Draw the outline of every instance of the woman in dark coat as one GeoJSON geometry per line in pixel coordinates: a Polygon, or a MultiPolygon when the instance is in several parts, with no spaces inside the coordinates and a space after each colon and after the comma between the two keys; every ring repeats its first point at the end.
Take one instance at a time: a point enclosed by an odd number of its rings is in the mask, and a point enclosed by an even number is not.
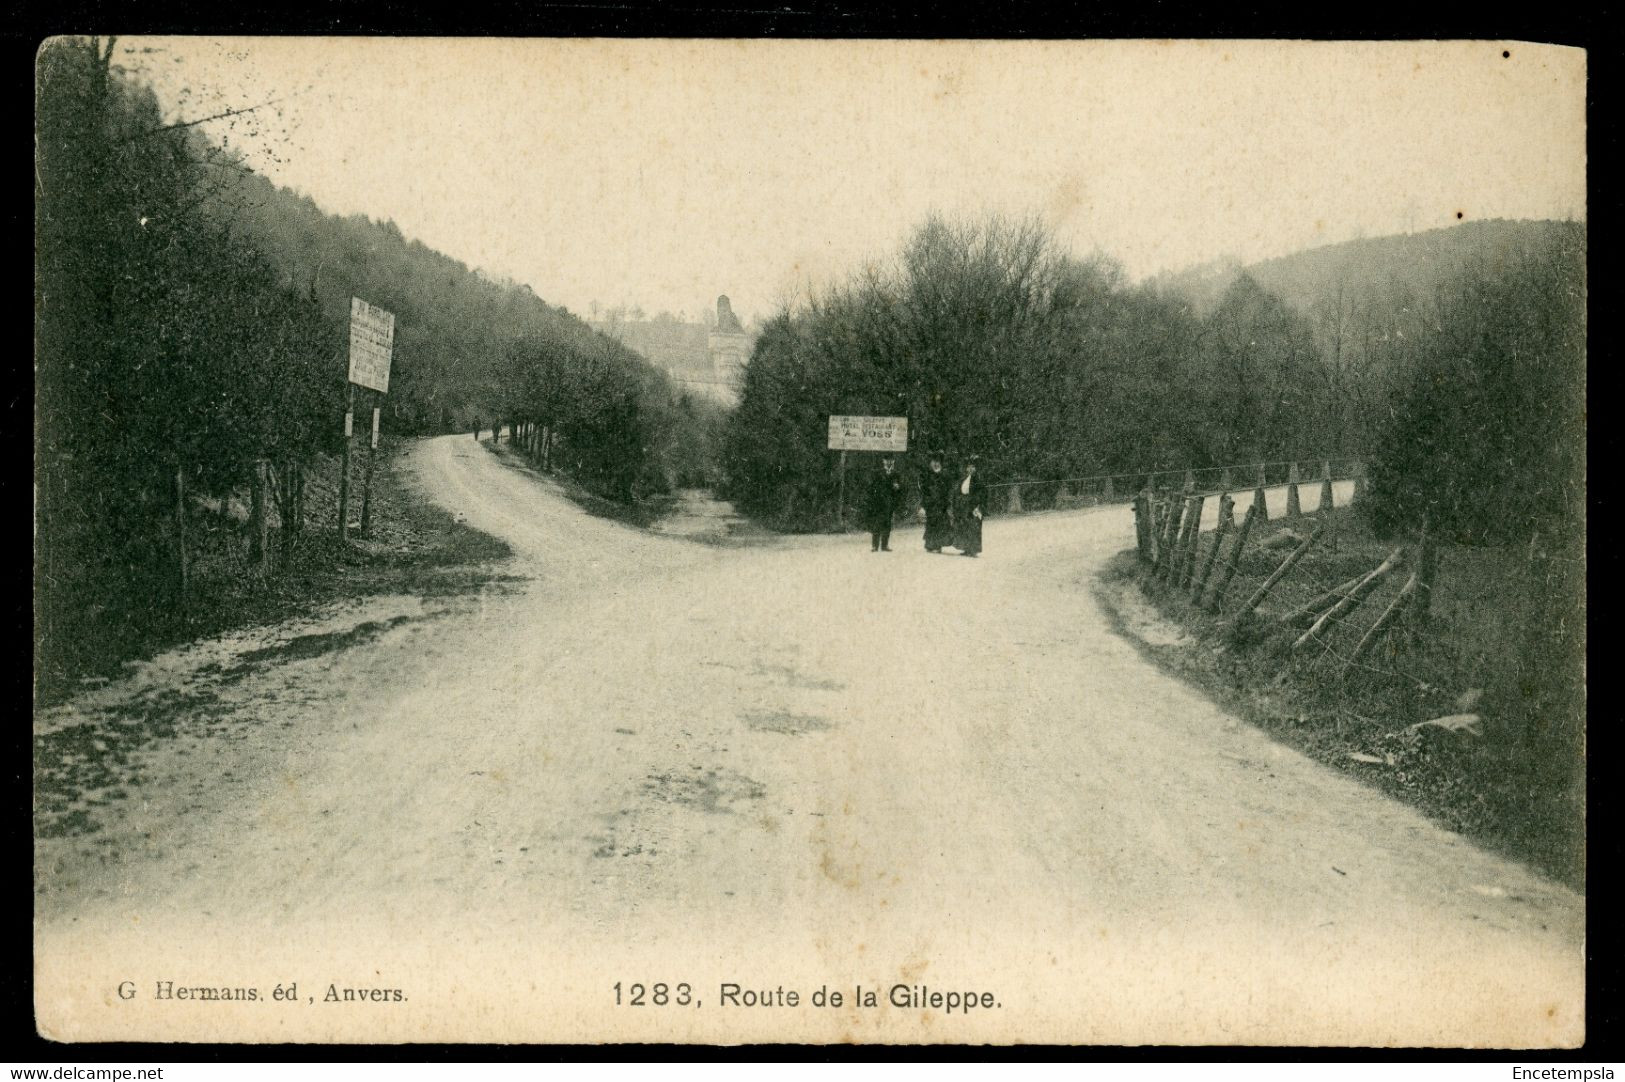
{"type": "Polygon", "coordinates": [[[953,546],[959,549],[962,555],[976,557],[982,550],[982,521],[985,510],[985,488],[977,474],[977,461],[973,458],[966,461],[962,477],[952,491],[953,524],[954,536],[953,546]]]}
{"type": "Polygon", "coordinates": [[[925,515],[924,546],[927,552],[937,553],[952,540],[952,531],[949,519],[949,508],[954,482],[953,476],[944,470],[941,455],[933,454],[929,460],[929,468],[921,474],[920,484],[921,502],[925,515]]]}

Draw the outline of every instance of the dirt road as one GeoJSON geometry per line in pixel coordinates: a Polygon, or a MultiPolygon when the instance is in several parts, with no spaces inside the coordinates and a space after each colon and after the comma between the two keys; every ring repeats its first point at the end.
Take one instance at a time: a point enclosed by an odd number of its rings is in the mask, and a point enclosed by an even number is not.
{"type": "Polygon", "coordinates": [[[302,624],[181,651],[37,721],[38,726],[137,724],[143,703],[166,705],[174,731],[128,749],[122,771],[84,811],[99,829],[37,842],[38,1009],[45,1032],[74,1038],[500,1040],[884,1040],[1539,1045],[1582,1039],[1584,900],[1271,741],[1156,669],[1109,629],[1090,592],[1091,575],[1133,535],[1121,507],[990,521],[982,559],[923,553],[916,526],[896,532],[893,554],[870,554],[866,538],[790,538],[741,549],[658,535],[588,516],[554,490],[463,437],[428,441],[411,454],[425,493],[513,545],[523,584],[470,599],[385,598],[325,612],[302,624]],[[990,994],[969,1014],[891,998],[893,986],[990,994]],[[158,983],[255,988],[253,1003],[157,999],[158,983]],[[797,1007],[722,1000],[725,982],[768,993],[796,991],[797,1007]],[[401,989],[401,999],[325,1002],[329,986],[401,989]],[[631,1006],[632,984],[668,984],[668,1004],[631,1006]],[[841,1007],[811,1004],[821,985],[842,992],[841,1007]],[[268,998],[294,981],[296,1003],[268,998]]]}

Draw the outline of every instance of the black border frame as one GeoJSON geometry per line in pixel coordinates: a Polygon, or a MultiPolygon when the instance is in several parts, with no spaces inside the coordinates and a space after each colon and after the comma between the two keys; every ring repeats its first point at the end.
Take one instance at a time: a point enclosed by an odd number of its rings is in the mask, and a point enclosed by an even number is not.
{"type": "MultiPolygon", "coordinates": [[[[1249,3],[1226,10],[1184,11],[1159,0],[1083,5],[1073,2],[917,6],[808,0],[776,6],[739,0],[627,0],[574,3],[497,0],[481,9],[460,5],[421,10],[387,0],[302,0],[254,12],[205,0],[130,3],[60,0],[47,8],[12,6],[0,35],[14,102],[32,101],[34,53],[46,37],[103,29],[121,33],[454,36],[933,39],[1216,38],[1371,40],[1466,38],[1544,42],[1588,48],[1588,251],[1600,251],[1617,215],[1621,193],[1596,182],[1617,153],[1618,127],[1599,118],[1597,72],[1611,74],[1619,53],[1608,11],[1558,14],[1536,6],[1493,12],[1483,5],[1453,11],[1249,3]]],[[[0,979],[7,1057],[17,1062],[230,1064],[236,1062],[680,1062],[784,1060],[836,1063],[922,1061],[1245,1062],[1474,1063],[1539,1066],[1618,1061],[1621,1057],[1617,934],[1610,921],[1594,919],[1588,881],[1586,1044],[1575,1050],[1392,1049],[1272,1046],[704,1045],[636,1044],[556,1045],[405,1044],[399,1045],[89,1043],[63,1044],[41,1038],[33,1024],[32,890],[20,906],[12,963],[0,979]]],[[[18,865],[32,866],[31,753],[31,724],[14,723],[9,777],[14,800],[5,833],[18,865]]],[[[1602,727],[1588,727],[1588,868],[1619,868],[1620,845],[1611,814],[1600,822],[1589,805],[1616,741],[1606,716],[1602,727]]],[[[4,397],[5,436],[18,444],[9,462],[32,462],[32,367],[17,362],[12,394],[4,397]]],[[[18,559],[19,586],[6,626],[32,657],[31,561],[18,559]]],[[[15,237],[32,233],[32,176],[14,168],[18,191],[0,215],[15,237]]],[[[32,672],[18,665],[4,681],[32,716],[32,672]]],[[[31,480],[0,473],[0,492],[32,506],[31,480]]],[[[9,326],[26,329],[25,354],[32,356],[32,291],[16,290],[28,306],[9,326]]],[[[32,111],[14,107],[11,123],[26,129],[18,143],[32,140],[32,111]]],[[[1596,262],[1588,258],[1591,293],[1610,296],[1596,262]]],[[[1613,502],[1604,491],[1587,497],[1594,519],[1613,502]]],[[[1617,440],[1605,427],[1599,446],[1611,460],[1617,440]]],[[[1600,369],[1609,371],[1613,353],[1605,344],[1600,369]]]]}

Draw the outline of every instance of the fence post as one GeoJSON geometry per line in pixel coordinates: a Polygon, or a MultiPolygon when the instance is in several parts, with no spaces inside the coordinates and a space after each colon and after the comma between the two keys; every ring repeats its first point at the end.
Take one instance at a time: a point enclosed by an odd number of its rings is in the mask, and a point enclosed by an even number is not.
{"type": "Polygon", "coordinates": [[[1193,497],[1184,494],[1180,498],[1180,526],[1174,542],[1174,556],[1167,580],[1171,586],[1178,588],[1182,579],[1191,541],[1191,528],[1193,520],[1193,497]]]}
{"type": "Polygon", "coordinates": [[[1416,593],[1411,623],[1418,629],[1425,627],[1430,617],[1432,589],[1437,570],[1438,556],[1437,546],[1430,530],[1428,517],[1424,515],[1419,539],[1418,564],[1416,578],[1416,593]]]}
{"type": "Polygon", "coordinates": [[[1299,489],[1300,471],[1298,463],[1294,461],[1289,464],[1286,514],[1287,518],[1294,520],[1301,518],[1302,513],[1299,489]]]}
{"type": "Polygon", "coordinates": [[[1104,480],[1102,495],[1102,503],[1111,503],[1115,501],[1115,495],[1112,475],[1107,475],[1104,480]]]}
{"type": "Polygon", "coordinates": [[[1214,567],[1225,535],[1233,524],[1233,499],[1228,493],[1221,494],[1215,530],[1211,547],[1191,590],[1191,601],[1198,604],[1214,567]]]}
{"type": "Polygon", "coordinates": [[[1020,493],[1020,484],[1013,484],[1009,486],[1009,492],[1005,510],[1008,513],[1014,514],[1023,512],[1020,493]]]}
{"type": "Polygon", "coordinates": [[[1338,551],[1337,523],[1333,513],[1335,509],[1334,491],[1328,464],[1325,478],[1322,482],[1319,508],[1317,512],[1328,525],[1328,548],[1333,554],[1338,551]]]}
{"type": "Polygon", "coordinates": [[[1258,516],[1258,505],[1255,501],[1245,515],[1222,576],[1215,586],[1213,594],[1209,600],[1208,607],[1210,611],[1218,612],[1222,603],[1223,597],[1238,569],[1241,556],[1253,525],[1258,516]]]}
{"type": "Polygon", "coordinates": [[[1145,506],[1146,501],[1144,491],[1135,495],[1133,502],[1134,519],[1138,558],[1142,563],[1146,561],[1148,556],[1147,535],[1146,529],[1147,521],[1145,506]]]}
{"type": "Polygon", "coordinates": [[[1564,643],[1559,615],[1564,599],[1563,581],[1558,562],[1563,554],[1554,551],[1546,533],[1538,529],[1531,533],[1526,549],[1524,605],[1519,617],[1522,643],[1517,652],[1517,674],[1523,701],[1522,741],[1529,746],[1537,746],[1563,734],[1572,722],[1567,721],[1555,686],[1553,667],[1562,656],[1557,652],[1564,643]]]}
{"type": "Polygon", "coordinates": [[[255,460],[252,465],[251,482],[251,504],[249,550],[250,562],[256,571],[263,572],[266,568],[268,560],[268,528],[266,464],[264,460],[255,460]]]}
{"type": "Polygon", "coordinates": [[[305,517],[305,493],[306,477],[303,464],[295,460],[288,460],[283,467],[285,482],[283,486],[289,511],[282,521],[284,561],[291,555],[296,537],[302,534],[305,517]]]}
{"type": "Polygon", "coordinates": [[[1182,491],[1186,493],[1194,492],[1196,487],[1196,483],[1194,471],[1190,470],[1186,470],[1184,476],[1182,491]]]}
{"type": "Polygon", "coordinates": [[[1147,486],[1148,531],[1148,544],[1152,571],[1156,570],[1162,555],[1161,536],[1164,526],[1163,518],[1164,514],[1160,500],[1153,489],[1147,486]]]}
{"type": "Polygon", "coordinates": [[[1183,501],[1171,493],[1167,498],[1166,529],[1163,558],[1158,568],[1159,576],[1165,579],[1169,578],[1178,559],[1178,541],[1182,530],[1184,509],[1183,501]]]}
{"type": "Polygon", "coordinates": [[[1351,465],[1351,470],[1355,483],[1354,500],[1358,501],[1368,493],[1368,480],[1364,461],[1356,459],[1351,465]]]}
{"type": "Polygon", "coordinates": [[[1222,469],[1220,478],[1219,487],[1224,490],[1228,490],[1232,485],[1232,472],[1231,468],[1227,466],[1222,469]]]}
{"type": "MultiPolygon", "coordinates": [[[[1060,483],[1055,496],[1054,503],[1055,509],[1063,509],[1075,501],[1071,493],[1069,484],[1064,480],[1060,483]]],[[[1136,512],[1138,515],[1138,507],[1136,503],[1136,512]]]]}
{"type": "Polygon", "coordinates": [[[1170,534],[1173,526],[1174,508],[1171,499],[1165,494],[1154,497],[1158,510],[1157,530],[1155,535],[1156,551],[1153,570],[1157,577],[1162,577],[1170,558],[1170,534]]]}
{"type": "Polygon", "coordinates": [[[1268,511],[1266,491],[1264,487],[1261,483],[1254,491],[1253,498],[1253,506],[1257,508],[1261,517],[1267,521],[1269,516],[1268,511]]]}
{"type": "Polygon", "coordinates": [[[1157,549],[1157,570],[1159,574],[1164,571],[1171,554],[1171,538],[1175,523],[1174,503],[1166,493],[1157,498],[1158,508],[1158,530],[1155,538],[1157,549]]]}
{"type": "Polygon", "coordinates": [[[1187,539],[1176,585],[1181,588],[1188,587],[1194,574],[1205,497],[1199,494],[1190,498],[1189,503],[1190,507],[1189,520],[1186,531],[1187,539]]]}
{"type": "Polygon", "coordinates": [[[1175,542],[1176,561],[1171,569],[1170,582],[1177,587],[1182,578],[1189,551],[1194,522],[1194,498],[1187,494],[1182,494],[1180,498],[1181,512],[1181,524],[1175,542]]]}
{"type": "Polygon", "coordinates": [[[185,472],[183,465],[177,465],[174,474],[174,503],[173,516],[176,544],[176,563],[178,611],[184,617],[188,601],[190,579],[189,558],[186,535],[187,529],[185,472]]]}
{"type": "Polygon", "coordinates": [[[1265,487],[1267,480],[1266,463],[1260,463],[1258,468],[1257,477],[1257,482],[1255,487],[1260,488],[1265,487]]]}

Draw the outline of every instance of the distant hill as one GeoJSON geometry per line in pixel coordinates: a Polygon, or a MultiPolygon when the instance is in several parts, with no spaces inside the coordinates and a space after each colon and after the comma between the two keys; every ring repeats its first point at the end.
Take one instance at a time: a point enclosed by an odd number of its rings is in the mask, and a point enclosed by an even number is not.
{"type": "MultiPolygon", "coordinates": [[[[549,341],[559,353],[577,357],[620,348],[573,314],[536,296],[529,287],[482,271],[406,237],[392,221],[327,214],[308,196],[279,187],[255,174],[241,173],[219,193],[219,212],[238,230],[248,233],[280,271],[287,286],[315,294],[333,325],[347,326],[351,296],[362,297],[396,314],[395,362],[386,409],[396,432],[431,432],[467,427],[474,417],[492,418],[503,407],[513,377],[503,351],[511,340],[526,338],[549,341]]],[[[644,371],[653,398],[666,399],[681,393],[666,386],[663,373],[627,349],[622,360],[644,371]]]]}
{"type": "Polygon", "coordinates": [[[1160,295],[1180,294],[1189,299],[1199,314],[1210,311],[1223,293],[1244,270],[1266,289],[1299,311],[1309,314],[1322,299],[1334,295],[1340,286],[1354,296],[1391,297],[1406,293],[1423,299],[1459,271],[1475,264],[1491,268],[1510,264],[1540,248],[1564,230],[1585,231],[1584,223],[1498,219],[1472,222],[1426,232],[1362,239],[1315,248],[1245,266],[1235,261],[1216,261],[1178,272],[1154,276],[1145,283],[1160,295]]]}

